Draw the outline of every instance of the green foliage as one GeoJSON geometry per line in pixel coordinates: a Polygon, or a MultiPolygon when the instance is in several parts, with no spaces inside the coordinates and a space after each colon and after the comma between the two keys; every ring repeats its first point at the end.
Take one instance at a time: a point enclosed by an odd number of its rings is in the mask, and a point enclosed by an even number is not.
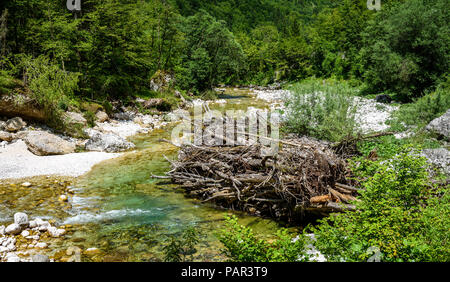
{"type": "Polygon", "coordinates": [[[448,191],[448,186],[439,193],[431,189],[425,159],[417,156],[417,152],[409,147],[404,147],[398,154],[388,161],[379,162],[366,166],[366,170],[358,168],[358,175],[361,179],[364,188],[359,199],[355,204],[357,208],[356,212],[348,212],[340,214],[335,214],[328,218],[321,220],[320,225],[312,228],[317,238],[315,245],[330,261],[366,261],[374,254],[367,251],[372,247],[381,251],[381,261],[448,261],[450,257],[448,251],[448,238],[450,227],[448,219],[442,219],[436,218],[438,211],[445,214],[449,214],[448,191]],[[436,246],[438,241],[442,240],[443,246],[436,246]],[[430,242],[436,244],[430,248],[430,242]],[[444,253],[436,253],[444,250],[444,253]]]}
{"type": "Polygon", "coordinates": [[[400,109],[394,113],[394,117],[391,126],[397,129],[404,129],[403,125],[412,126],[417,126],[418,129],[421,129],[434,119],[445,113],[450,107],[450,88],[438,87],[437,90],[418,99],[412,103],[401,105],[400,109]]]}
{"type": "Polygon", "coordinates": [[[331,9],[325,9],[316,16],[312,28],[310,37],[312,41],[313,52],[312,57],[315,74],[318,76],[323,76],[327,77],[334,76],[341,78],[348,78],[352,75],[354,75],[358,52],[361,47],[361,38],[359,34],[366,26],[367,21],[373,16],[374,12],[367,9],[367,1],[355,0],[340,1],[337,6],[331,9]]]}
{"type": "Polygon", "coordinates": [[[5,94],[11,93],[14,89],[21,86],[21,82],[15,79],[5,71],[0,70],[0,95],[5,94]]]}
{"type": "Polygon", "coordinates": [[[374,19],[369,22],[367,27],[363,33],[363,47],[360,54],[362,59],[361,70],[368,87],[367,92],[377,92],[388,91],[394,93],[398,100],[409,101],[424,94],[426,90],[435,87],[448,71],[450,66],[450,37],[449,32],[450,14],[447,0],[426,1],[422,0],[410,0],[388,8],[384,8],[374,19]]]}
{"type": "Polygon", "coordinates": [[[85,112],[84,111],[83,115],[86,120],[89,127],[94,127],[95,125],[96,120],[96,116],[94,112],[89,110],[85,112]]]}
{"type": "Polygon", "coordinates": [[[226,216],[226,228],[222,230],[219,239],[224,246],[223,252],[232,262],[284,262],[307,261],[308,257],[305,251],[304,252],[306,239],[301,237],[293,242],[292,238],[289,234],[286,229],[282,229],[277,232],[277,237],[275,241],[271,243],[257,238],[254,234],[251,228],[239,225],[235,216],[226,216]]]}
{"type": "Polygon", "coordinates": [[[30,95],[46,112],[50,122],[55,128],[62,129],[64,128],[64,122],[62,116],[63,112],[67,107],[70,102],[69,98],[73,96],[74,92],[77,88],[78,74],[66,72],[59,68],[58,65],[53,62],[45,56],[40,56],[36,58],[24,57],[22,63],[27,79],[27,83],[26,85],[30,91],[30,95]]]}
{"type": "Polygon", "coordinates": [[[232,34],[226,27],[225,22],[218,21],[206,12],[202,10],[193,16],[187,18],[183,24],[183,31],[185,35],[185,51],[182,59],[182,63],[178,71],[178,80],[182,89],[190,89],[195,93],[200,93],[211,88],[218,83],[226,79],[231,81],[237,79],[241,71],[241,67],[244,59],[244,55],[241,47],[232,34]]]}
{"type": "Polygon", "coordinates": [[[288,131],[298,134],[311,136],[332,141],[339,141],[347,136],[355,134],[355,115],[356,107],[353,98],[357,93],[356,89],[351,87],[346,84],[333,81],[324,81],[316,79],[311,79],[294,85],[290,89],[292,94],[286,102],[287,110],[289,113],[287,116],[286,127],[288,131]]]}
{"type": "Polygon", "coordinates": [[[164,253],[166,262],[186,262],[189,258],[191,262],[193,259],[192,255],[196,252],[196,246],[199,242],[199,238],[200,234],[195,228],[191,226],[182,231],[181,237],[171,236],[167,243],[163,248],[164,253]]]}

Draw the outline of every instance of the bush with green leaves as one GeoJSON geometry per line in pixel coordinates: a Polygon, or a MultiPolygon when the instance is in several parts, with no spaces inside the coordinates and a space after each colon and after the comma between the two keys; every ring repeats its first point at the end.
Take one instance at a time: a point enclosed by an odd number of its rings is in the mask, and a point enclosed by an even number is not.
{"type": "Polygon", "coordinates": [[[226,227],[220,232],[219,239],[224,246],[223,253],[228,257],[230,261],[237,262],[284,262],[307,261],[309,256],[305,253],[306,237],[299,236],[298,240],[294,240],[286,229],[280,229],[277,233],[276,238],[272,243],[258,238],[250,228],[239,224],[236,216],[226,216],[226,227]]]}
{"type": "Polygon", "coordinates": [[[302,135],[306,135],[332,141],[339,141],[348,136],[356,134],[355,118],[356,108],[356,104],[353,98],[357,93],[357,89],[349,86],[345,83],[338,82],[331,80],[310,79],[303,82],[295,84],[290,87],[291,94],[285,102],[287,114],[286,127],[287,131],[302,135]]]}
{"type": "MultiPolygon", "coordinates": [[[[398,130],[404,130],[406,126],[415,126],[419,129],[421,129],[434,119],[445,113],[450,107],[450,87],[445,85],[441,85],[433,92],[417,99],[412,103],[401,105],[400,109],[394,113],[393,119],[391,122],[391,127],[398,130]]],[[[450,80],[449,76],[448,80],[450,80]]]]}
{"type": "Polygon", "coordinates": [[[406,146],[391,159],[383,161],[375,162],[363,169],[356,170],[363,188],[359,201],[355,203],[357,211],[331,215],[329,218],[322,219],[317,227],[311,227],[316,236],[315,247],[322,252],[329,261],[367,261],[373,254],[367,250],[375,248],[381,251],[381,261],[449,261],[450,257],[448,236],[450,235],[450,221],[446,218],[440,218],[440,214],[444,215],[450,212],[448,192],[448,185],[439,189],[431,184],[425,159],[419,156],[417,151],[410,147],[406,146]]]}
{"type": "Polygon", "coordinates": [[[59,66],[51,61],[48,57],[42,55],[36,58],[32,58],[28,56],[23,57],[22,63],[27,79],[26,85],[29,88],[31,97],[44,109],[49,119],[49,123],[59,129],[64,129],[64,121],[62,117],[63,110],[67,107],[74,92],[77,88],[78,78],[78,74],[67,72],[59,68],[59,66]]]}
{"type": "Polygon", "coordinates": [[[6,71],[0,70],[0,95],[5,94],[11,93],[14,89],[15,88],[20,87],[21,85],[20,81],[19,81],[7,73],[6,71]]]}

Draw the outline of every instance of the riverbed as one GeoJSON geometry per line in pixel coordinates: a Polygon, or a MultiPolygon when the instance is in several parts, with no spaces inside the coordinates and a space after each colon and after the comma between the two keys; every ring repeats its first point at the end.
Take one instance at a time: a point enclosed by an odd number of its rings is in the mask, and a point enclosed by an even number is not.
{"type": "MultiPolygon", "coordinates": [[[[164,260],[163,247],[171,236],[178,236],[187,226],[194,226],[201,234],[197,251],[191,258],[195,261],[222,261],[226,259],[221,252],[222,247],[216,236],[224,226],[225,215],[233,214],[237,216],[241,224],[252,227],[261,238],[271,239],[284,224],[270,220],[247,215],[242,213],[223,210],[194,199],[187,198],[182,190],[164,180],[151,179],[151,174],[162,175],[171,168],[167,159],[176,159],[178,150],[172,145],[159,141],[159,139],[170,139],[171,125],[144,134],[139,134],[129,138],[136,146],[135,151],[124,153],[113,159],[106,160],[96,165],[87,173],[79,177],[42,176],[22,179],[0,181],[0,224],[12,221],[13,212],[25,212],[32,218],[39,217],[53,221],[67,230],[65,237],[50,240],[48,249],[41,251],[57,261],[67,261],[70,247],[76,247],[84,251],[91,248],[99,249],[94,254],[81,256],[81,261],[160,261],[164,260]],[[59,202],[58,197],[62,194],[69,195],[69,202],[59,202]],[[24,181],[32,183],[29,187],[20,186],[24,181]]],[[[233,110],[244,110],[249,107],[266,108],[268,103],[253,96],[249,90],[235,89],[228,89],[219,97],[222,103],[211,103],[209,107],[222,111],[233,110]]],[[[298,232],[297,228],[291,228],[292,232],[298,232]]]]}

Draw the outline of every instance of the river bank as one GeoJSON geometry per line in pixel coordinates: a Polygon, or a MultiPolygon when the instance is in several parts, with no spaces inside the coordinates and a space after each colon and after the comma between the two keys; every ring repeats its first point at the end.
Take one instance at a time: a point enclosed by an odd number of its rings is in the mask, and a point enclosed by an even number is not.
{"type": "MultiPolygon", "coordinates": [[[[38,218],[54,221],[54,225],[59,228],[70,226],[62,237],[49,240],[45,249],[25,249],[30,253],[34,251],[45,255],[55,261],[66,261],[70,259],[69,253],[73,253],[75,248],[81,250],[81,261],[162,261],[164,256],[162,248],[170,236],[174,236],[188,226],[194,225],[202,234],[197,253],[192,256],[195,261],[222,261],[226,259],[220,252],[221,246],[214,234],[223,227],[223,218],[228,212],[193,199],[187,199],[175,185],[150,179],[150,173],[163,174],[171,168],[166,158],[173,159],[177,158],[177,148],[157,141],[161,138],[170,139],[171,121],[177,119],[177,112],[159,118],[160,123],[149,126],[143,125],[142,116],[127,115],[126,119],[113,118],[94,129],[118,135],[134,145],[133,149],[118,153],[94,152],[85,152],[56,156],[33,156],[34,162],[23,161],[23,166],[27,166],[39,173],[36,167],[45,160],[55,160],[54,164],[47,167],[56,169],[47,175],[28,178],[19,178],[21,173],[16,173],[16,179],[0,179],[1,202],[0,224],[8,225],[12,223],[14,212],[26,212],[32,221],[38,218]],[[88,159],[95,153],[113,157],[101,161],[90,159],[90,163],[79,164],[80,169],[62,169],[66,161],[84,156],[88,159]],[[61,195],[67,196],[67,201],[58,201],[61,195]],[[56,176],[57,172],[61,175],[73,175],[77,177],[68,177],[56,176]],[[94,252],[87,251],[92,249],[99,250],[94,252]]],[[[233,212],[245,226],[251,226],[264,238],[270,239],[280,227],[280,223],[265,219],[249,216],[243,213],[233,212]]],[[[258,106],[265,103],[255,100],[253,96],[243,96],[239,94],[239,98],[226,99],[218,103],[209,100],[210,108],[233,107],[238,104],[243,110],[248,106],[258,106]]],[[[8,150],[21,146],[22,154],[26,148],[19,140],[6,146],[8,150]]],[[[29,260],[29,255],[18,253],[19,258],[29,260]]],[[[9,160],[14,161],[14,156],[19,156],[11,150],[9,160]]]]}
{"type": "MultiPolygon", "coordinates": [[[[19,160],[20,156],[12,150],[16,145],[25,156],[21,163],[27,170],[16,172],[36,171],[36,175],[49,163],[48,172],[54,171],[45,175],[22,179],[19,172],[15,179],[0,179],[0,224],[10,225],[16,212],[25,212],[33,220],[40,218],[47,221],[53,221],[52,225],[60,229],[65,229],[66,233],[61,238],[50,238],[45,249],[30,249],[44,254],[54,261],[68,261],[75,252],[81,253],[80,261],[162,261],[164,257],[163,247],[172,236],[177,236],[188,226],[195,226],[202,234],[197,252],[193,256],[193,261],[222,261],[226,259],[221,253],[221,246],[215,235],[223,226],[224,215],[231,213],[238,216],[241,224],[252,227],[264,240],[272,238],[284,223],[232,211],[226,211],[199,200],[186,198],[182,190],[177,186],[163,180],[151,179],[150,174],[162,175],[171,169],[169,161],[178,159],[178,148],[166,143],[161,143],[158,139],[170,139],[172,126],[179,112],[174,112],[161,116],[144,116],[139,113],[123,113],[97,125],[92,130],[105,134],[113,134],[133,144],[133,148],[118,153],[96,152],[82,152],[57,156],[33,156],[33,161],[26,161],[30,153],[19,140],[6,146],[10,153],[8,163],[19,160]],[[78,167],[71,168],[70,161],[77,163],[78,167]],[[65,178],[54,174],[74,176],[65,178]],[[67,197],[63,201],[59,200],[61,196],[67,197]]],[[[213,109],[224,111],[228,109],[270,108],[280,106],[282,101],[267,102],[261,95],[272,96],[273,92],[257,95],[252,89],[226,89],[226,93],[218,100],[206,102],[213,109]]],[[[302,231],[300,226],[292,229],[293,234],[302,231]]],[[[23,246],[27,248],[33,242],[24,242],[23,246]]],[[[81,145],[89,140],[78,140],[81,145]]],[[[1,153],[0,160],[8,155],[1,153]]],[[[18,255],[25,260],[29,257],[18,255]]]]}

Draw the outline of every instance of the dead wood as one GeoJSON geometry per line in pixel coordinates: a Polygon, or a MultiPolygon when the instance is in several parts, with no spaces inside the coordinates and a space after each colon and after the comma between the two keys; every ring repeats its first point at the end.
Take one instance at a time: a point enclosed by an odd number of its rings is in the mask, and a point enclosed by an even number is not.
{"type": "Polygon", "coordinates": [[[283,140],[277,154],[271,157],[261,153],[262,145],[233,146],[223,146],[217,147],[207,146],[183,145],[180,149],[178,160],[170,161],[173,169],[165,176],[156,178],[170,178],[172,182],[178,184],[191,196],[226,208],[244,210],[256,215],[267,216],[287,221],[296,221],[309,213],[322,215],[334,212],[339,212],[355,209],[352,204],[361,189],[356,188],[346,161],[338,155],[324,143],[306,138],[283,140]]]}

